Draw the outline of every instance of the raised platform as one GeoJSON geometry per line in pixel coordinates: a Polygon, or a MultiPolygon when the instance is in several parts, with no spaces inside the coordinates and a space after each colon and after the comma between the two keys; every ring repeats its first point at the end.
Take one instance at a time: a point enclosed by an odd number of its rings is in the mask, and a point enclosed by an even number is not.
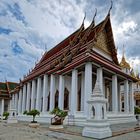
{"type": "MultiPolygon", "coordinates": [[[[131,114],[119,113],[117,114],[109,113],[107,114],[108,120],[108,121],[111,125],[114,124],[126,123],[137,122],[135,116],[136,115],[131,114]]],[[[64,125],[82,126],[85,126],[86,124],[86,119],[87,118],[83,117],[82,113],[77,113],[76,115],[71,117],[67,116],[64,121],[64,125]]],[[[46,114],[39,114],[41,115],[36,117],[36,121],[42,123],[49,123],[51,122],[51,118],[54,117],[48,113],[46,114]]],[[[32,116],[20,115],[18,115],[17,118],[20,121],[27,121],[31,122],[32,120],[32,116]]]]}
{"type": "Polygon", "coordinates": [[[63,125],[50,125],[49,128],[52,129],[56,130],[59,129],[63,129],[64,128],[63,125]]]}

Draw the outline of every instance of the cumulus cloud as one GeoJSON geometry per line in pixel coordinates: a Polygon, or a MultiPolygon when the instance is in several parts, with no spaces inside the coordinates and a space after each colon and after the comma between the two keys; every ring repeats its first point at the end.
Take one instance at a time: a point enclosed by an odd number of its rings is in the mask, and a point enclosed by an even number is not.
{"type": "MultiPolygon", "coordinates": [[[[56,0],[52,2],[52,0],[15,0],[9,1],[1,0],[0,5],[0,81],[4,81],[7,77],[7,80],[18,81],[18,79],[28,72],[28,70],[34,67],[36,61],[40,59],[46,48],[49,50],[66,37],[80,27],[85,11],[87,16],[86,17],[85,24],[86,28],[90,23],[94,14],[96,8],[98,9],[98,13],[96,19],[96,24],[103,20],[107,13],[110,5],[110,0],[60,0],[56,0]]],[[[133,64],[135,68],[140,66],[140,54],[139,56],[140,49],[139,45],[140,45],[139,35],[140,31],[140,18],[139,20],[140,13],[139,9],[140,1],[138,0],[131,0],[127,1],[121,0],[115,0],[111,14],[112,24],[116,45],[118,48],[119,61],[121,57],[121,52],[123,44],[125,45],[126,55],[127,60],[133,64]]]]}

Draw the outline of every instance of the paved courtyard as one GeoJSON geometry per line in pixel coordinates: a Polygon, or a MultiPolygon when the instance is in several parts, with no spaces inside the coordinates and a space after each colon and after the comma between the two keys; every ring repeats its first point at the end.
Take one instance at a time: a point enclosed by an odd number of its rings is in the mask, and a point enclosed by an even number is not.
{"type": "MultiPolygon", "coordinates": [[[[39,128],[31,128],[28,126],[28,122],[20,122],[17,124],[10,124],[4,123],[3,121],[1,122],[0,123],[0,140],[94,140],[90,138],[81,137],[82,127],[66,126],[64,127],[66,128],[60,131],[53,131],[48,128],[48,124],[41,124],[39,128]]],[[[105,140],[139,140],[140,138],[140,130],[136,131],[134,131],[130,133],[127,133],[122,135],[118,135],[114,137],[108,138],[105,140]]],[[[122,131],[130,126],[131,129],[135,124],[125,124],[123,125],[117,125],[111,126],[111,128],[112,130],[122,131]]]]}

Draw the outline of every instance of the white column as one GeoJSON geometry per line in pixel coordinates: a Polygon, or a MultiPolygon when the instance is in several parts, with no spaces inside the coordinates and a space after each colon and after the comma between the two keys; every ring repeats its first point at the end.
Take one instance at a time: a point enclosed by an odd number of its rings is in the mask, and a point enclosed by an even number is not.
{"type": "Polygon", "coordinates": [[[22,111],[22,88],[20,88],[19,94],[18,107],[18,113],[19,115],[22,111]]]}
{"type": "Polygon", "coordinates": [[[128,80],[125,80],[124,83],[124,110],[127,114],[129,111],[129,96],[128,91],[129,93],[128,86],[128,80]]]}
{"type": "Polygon", "coordinates": [[[91,62],[87,62],[85,66],[85,81],[84,85],[85,89],[84,96],[84,115],[87,116],[88,116],[89,111],[88,110],[88,103],[87,102],[89,98],[92,93],[92,63],[91,62]]]}
{"type": "Polygon", "coordinates": [[[30,96],[31,92],[30,94],[31,90],[31,83],[29,81],[27,84],[27,91],[26,104],[26,110],[29,111],[30,105],[30,96]]]}
{"type": "Polygon", "coordinates": [[[81,77],[81,111],[84,111],[84,96],[85,88],[84,90],[85,78],[85,74],[86,73],[82,72],[81,77]]]}
{"type": "Polygon", "coordinates": [[[134,93],[133,86],[133,82],[130,82],[130,86],[129,84],[130,90],[130,111],[133,115],[134,113],[134,93]]]}
{"type": "Polygon", "coordinates": [[[60,75],[59,76],[59,96],[58,107],[63,110],[64,108],[64,76],[60,75]]]}
{"type": "Polygon", "coordinates": [[[76,113],[77,109],[77,95],[78,81],[78,76],[77,78],[78,74],[77,76],[78,73],[76,69],[73,69],[72,71],[72,75],[71,88],[71,107],[70,108],[71,114],[75,115],[74,114],[76,113]]]}
{"type": "Polygon", "coordinates": [[[118,88],[117,79],[117,75],[113,75],[112,78],[112,111],[115,113],[119,112],[118,111],[118,88]]]}
{"type": "Polygon", "coordinates": [[[15,93],[15,107],[17,113],[18,111],[18,95],[19,94],[15,93]]]}
{"type": "Polygon", "coordinates": [[[55,77],[52,73],[51,75],[50,88],[50,105],[49,109],[51,112],[54,108],[55,94],[55,77]]]}
{"type": "Polygon", "coordinates": [[[4,110],[4,99],[2,99],[1,102],[1,116],[3,116],[4,110]]]}
{"type": "Polygon", "coordinates": [[[41,77],[38,77],[37,82],[37,90],[36,103],[36,109],[40,111],[41,109],[41,104],[40,106],[41,101],[40,103],[41,96],[40,98],[41,94],[41,77]]]}
{"type": "Polygon", "coordinates": [[[47,101],[47,97],[49,93],[48,86],[48,75],[45,74],[44,76],[43,83],[43,112],[45,113],[47,110],[47,103],[48,105],[47,101]]]}
{"type": "Polygon", "coordinates": [[[97,69],[97,80],[98,80],[100,85],[101,93],[104,94],[103,89],[103,71],[101,67],[97,69]]]}
{"type": "Polygon", "coordinates": [[[35,89],[36,85],[36,80],[32,80],[32,84],[31,95],[31,110],[35,109],[35,99],[36,87],[35,89]]]}
{"type": "Polygon", "coordinates": [[[24,84],[23,87],[23,93],[22,106],[22,114],[26,109],[26,84],[24,84]]]}

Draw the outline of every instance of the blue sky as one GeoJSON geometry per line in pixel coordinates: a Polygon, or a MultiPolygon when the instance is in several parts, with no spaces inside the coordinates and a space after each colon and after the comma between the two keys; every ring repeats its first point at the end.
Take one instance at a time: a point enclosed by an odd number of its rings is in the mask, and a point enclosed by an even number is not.
{"type": "MultiPolygon", "coordinates": [[[[28,73],[29,69],[34,68],[36,61],[37,63],[45,51],[51,49],[53,46],[61,41],[70,34],[80,27],[85,11],[86,13],[85,27],[87,27],[90,23],[94,14],[95,8],[99,9],[96,18],[96,24],[103,20],[107,13],[110,5],[110,0],[46,0],[1,0],[0,3],[0,81],[5,81],[6,78],[9,81],[17,81],[21,78],[23,78],[23,75],[28,73]]],[[[133,65],[136,69],[140,67],[140,17],[140,0],[114,0],[114,4],[111,13],[111,18],[113,29],[114,36],[116,47],[118,47],[118,57],[120,61],[122,53],[122,49],[123,43],[125,46],[125,51],[127,60],[133,65]]]]}

